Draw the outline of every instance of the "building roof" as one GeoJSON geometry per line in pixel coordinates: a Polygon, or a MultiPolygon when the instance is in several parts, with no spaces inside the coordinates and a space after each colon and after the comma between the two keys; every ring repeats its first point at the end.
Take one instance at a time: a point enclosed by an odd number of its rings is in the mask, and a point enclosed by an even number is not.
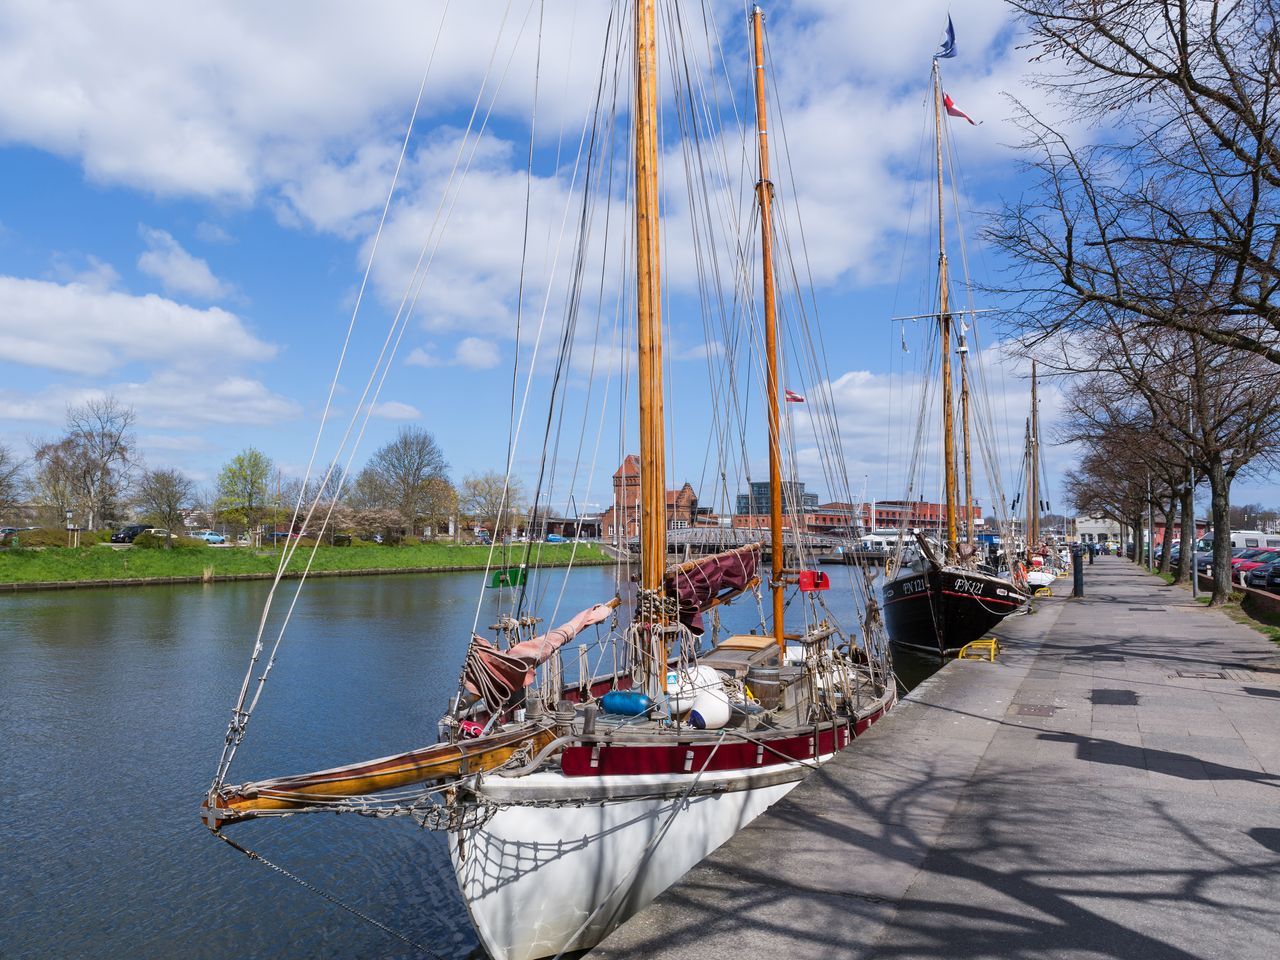
{"type": "Polygon", "coordinates": [[[640,470],[640,461],[638,455],[632,454],[628,454],[613,476],[616,478],[627,476],[639,476],[640,470]]]}

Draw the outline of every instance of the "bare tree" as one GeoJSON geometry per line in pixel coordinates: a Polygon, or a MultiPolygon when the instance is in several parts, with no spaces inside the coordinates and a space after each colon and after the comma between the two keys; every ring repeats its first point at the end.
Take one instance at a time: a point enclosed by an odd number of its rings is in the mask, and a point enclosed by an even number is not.
{"type": "Polygon", "coordinates": [[[996,219],[989,236],[1017,263],[1015,288],[1024,296],[1021,324],[1028,339],[1106,326],[1121,317],[1127,324],[1176,330],[1280,363],[1280,65],[1279,0],[1135,0],[1105,5],[1089,0],[1010,0],[1038,49],[1038,59],[1058,68],[1040,78],[1071,116],[1095,124],[1090,148],[1076,148],[1056,126],[1021,110],[1029,168],[1040,177],[1039,190],[1026,191],[996,219]]]}
{"type": "Polygon", "coordinates": [[[20,505],[25,482],[26,462],[14,454],[7,446],[0,444],[0,517],[8,515],[20,505]]]}
{"type": "Polygon", "coordinates": [[[95,529],[107,521],[126,493],[132,478],[135,440],[131,432],[136,418],[133,410],[110,395],[67,409],[67,434],[59,440],[38,444],[35,450],[36,480],[43,505],[83,512],[85,529],[95,529]]]}
{"type": "MultiPolygon", "coordinates": [[[[1187,479],[1188,458],[1210,489],[1212,525],[1215,532],[1213,566],[1215,581],[1212,603],[1225,603],[1230,594],[1230,493],[1231,485],[1240,473],[1267,467],[1280,449],[1280,370],[1257,354],[1217,345],[1198,336],[1165,330],[1116,327],[1075,350],[1070,360],[1074,369],[1089,371],[1069,395],[1069,415],[1062,439],[1083,441],[1134,472],[1133,480],[1153,479],[1153,493],[1171,527],[1175,498],[1182,514],[1184,548],[1194,540],[1194,501],[1187,479]]],[[[1191,550],[1183,549],[1183,570],[1192,559],[1191,550]]]]}
{"type": "Polygon", "coordinates": [[[165,547],[171,547],[173,530],[183,524],[185,512],[193,505],[195,498],[195,483],[179,471],[170,469],[145,471],[137,484],[134,502],[144,516],[170,532],[165,547]]]}
{"type": "Polygon", "coordinates": [[[514,478],[508,483],[502,474],[489,472],[465,477],[459,492],[459,508],[478,524],[491,525],[495,539],[514,529],[523,511],[523,498],[519,483],[514,478]]]}
{"type": "Polygon", "coordinates": [[[433,481],[446,480],[448,464],[432,435],[420,427],[402,427],[395,438],[377,450],[357,478],[356,485],[367,504],[395,510],[412,535],[419,521],[429,516],[428,504],[433,491],[433,481]]]}
{"type": "Polygon", "coordinates": [[[34,501],[40,509],[40,523],[56,525],[60,523],[66,511],[82,514],[80,499],[76,481],[75,452],[69,439],[35,444],[33,451],[34,468],[31,483],[34,501]]]}

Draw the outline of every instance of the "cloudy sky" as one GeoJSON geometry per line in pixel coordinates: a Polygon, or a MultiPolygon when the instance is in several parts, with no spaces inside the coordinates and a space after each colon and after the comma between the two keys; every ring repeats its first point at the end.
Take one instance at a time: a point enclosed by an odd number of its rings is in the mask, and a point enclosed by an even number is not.
{"type": "MultiPolygon", "coordinates": [[[[580,346],[563,375],[576,419],[548,426],[545,408],[571,284],[573,218],[581,205],[584,125],[604,62],[610,6],[605,0],[340,3],[327,0],[273,3],[8,0],[0,50],[0,370],[0,440],[20,449],[58,432],[68,405],[108,392],[134,407],[146,462],[180,468],[206,484],[233,453],[254,444],[290,473],[306,467],[353,313],[358,317],[326,423],[335,443],[353,412],[368,411],[355,464],[406,423],[434,432],[457,476],[504,467],[511,410],[525,411],[514,469],[533,484],[545,436],[558,437],[558,455],[576,461],[578,503],[601,500],[602,483],[632,443],[634,397],[619,385],[630,355],[628,333],[611,332],[622,283],[615,277],[587,279],[572,341],[580,346]],[[370,367],[386,344],[395,357],[366,394],[370,367]],[[408,146],[404,131],[422,89],[408,146]],[[394,174],[397,194],[382,220],[394,174]]],[[[921,168],[929,66],[949,10],[944,0],[882,4],[795,0],[768,8],[775,118],[785,126],[786,174],[774,175],[793,225],[798,213],[855,495],[901,497],[922,324],[889,321],[927,309],[927,168],[921,168]]],[[[979,216],[1019,189],[1007,92],[1037,104],[1007,11],[998,0],[973,0],[953,9],[961,55],[945,64],[947,91],[981,126],[952,121],[974,277],[1000,270],[978,239],[979,216]]],[[[714,331],[697,318],[693,245],[671,226],[667,238],[674,418],[672,480],[704,478],[711,419],[706,371],[721,351],[714,331]]],[[[749,68],[743,3],[708,1],[714,41],[691,53],[695,74],[723,85],[724,116],[745,108],[749,68]]],[[[1016,452],[1028,398],[1023,364],[986,349],[994,437],[1016,452]]],[[[728,211],[741,184],[741,123],[723,133],[728,211]]],[[[681,180],[668,175],[663,203],[674,224],[693,219],[681,180]]],[[[663,157],[682,156],[681,131],[664,125],[663,157]]],[[[800,473],[827,495],[812,455],[801,452],[800,473]]],[[[683,3],[688,24],[702,24],[702,6],[683,3]]],[[[602,205],[625,213],[625,189],[602,205]]],[[[1052,421],[1057,395],[1047,387],[1045,417],[1052,421]]],[[[1007,487],[1018,467],[1006,455],[1007,487]]],[[[1071,454],[1051,453],[1051,471],[1071,454]]]]}

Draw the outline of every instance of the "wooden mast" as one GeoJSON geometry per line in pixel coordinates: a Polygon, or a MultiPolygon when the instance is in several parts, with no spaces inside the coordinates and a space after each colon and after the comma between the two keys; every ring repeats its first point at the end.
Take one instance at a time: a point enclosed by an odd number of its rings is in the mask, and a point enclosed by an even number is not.
{"type": "Polygon", "coordinates": [[[966,541],[971,545],[975,543],[974,529],[970,435],[969,390],[967,371],[968,348],[962,321],[958,350],[960,365],[960,393],[962,449],[964,478],[964,495],[963,504],[966,541]]]}
{"type": "Polygon", "coordinates": [[[754,6],[751,15],[754,43],[754,76],[758,138],[759,176],[756,186],[761,226],[762,279],[764,308],[770,497],[771,587],[774,637],[779,649],[780,660],[785,659],[784,607],[784,569],[785,553],[783,531],[778,357],[775,282],[773,265],[771,204],[772,200],[772,184],[769,178],[769,165],[766,114],[763,30],[763,12],[759,6],[754,6]]]}
{"type": "Polygon", "coordinates": [[[661,327],[657,161],[655,0],[635,0],[635,51],[636,61],[634,117],[635,189],[639,398],[641,537],[641,588],[657,592],[662,589],[666,558],[666,521],[663,386],[661,327]]]}
{"type": "Polygon", "coordinates": [[[933,65],[935,103],[936,153],[939,254],[939,321],[941,364],[946,530],[945,554],[948,563],[955,555],[957,539],[956,499],[957,501],[953,395],[951,365],[951,317],[949,311],[949,288],[944,226],[942,101],[943,97],[939,67],[935,58],[933,65]]]}
{"type": "Polygon", "coordinates": [[[1037,543],[1040,538],[1040,498],[1038,469],[1039,465],[1038,442],[1038,433],[1039,429],[1036,375],[1036,363],[1034,358],[1031,362],[1031,408],[1029,424],[1029,444],[1030,506],[1031,510],[1029,527],[1030,543],[1037,543]]]}

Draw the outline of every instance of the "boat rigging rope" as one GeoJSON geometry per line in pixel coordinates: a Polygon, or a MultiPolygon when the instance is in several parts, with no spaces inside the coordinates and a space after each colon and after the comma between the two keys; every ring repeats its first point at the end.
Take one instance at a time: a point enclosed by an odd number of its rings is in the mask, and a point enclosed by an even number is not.
{"type": "MultiPolygon", "coordinates": [[[[406,128],[401,148],[349,322],[305,474],[294,509],[290,530],[296,524],[306,490],[353,334],[378,248],[438,48],[449,4],[446,0],[441,12],[441,28],[437,33],[406,128]]],[[[263,639],[273,598],[287,565],[297,548],[297,542],[290,542],[282,552],[276,573],[263,607],[250,660],[229,724],[211,792],[224,782],[232,760],[271,667],[302,585],[300,581],[288,610],[252,703],[246,708],[245,703],[254,669],[263,651],[263,639]]],[[[305,519],[308,523],[332,475],[336,462],[336,457],[327,470],[305,519]]],[[[315,555],[314,546],[303,574],[303,582],[315,555]]],[[[341,440],[345,446],[355,417],[341,440]]],[[[344,484],[350,465],[350,458],[340,480],[344,484]]],[[[325,519],[326,525],[333,508],[332,503],[325,519]]]]}
{"type": "Polygon", "coordinates": [[[447,960],[443,956],[425,945],[395,930],[352,905],[325,891],[270,860],[260,854],[237,843],[224,833],[213,834],[252,860],[260,863],[321,898],[363,920],[403,943],[436,960],[447,960]]]}

